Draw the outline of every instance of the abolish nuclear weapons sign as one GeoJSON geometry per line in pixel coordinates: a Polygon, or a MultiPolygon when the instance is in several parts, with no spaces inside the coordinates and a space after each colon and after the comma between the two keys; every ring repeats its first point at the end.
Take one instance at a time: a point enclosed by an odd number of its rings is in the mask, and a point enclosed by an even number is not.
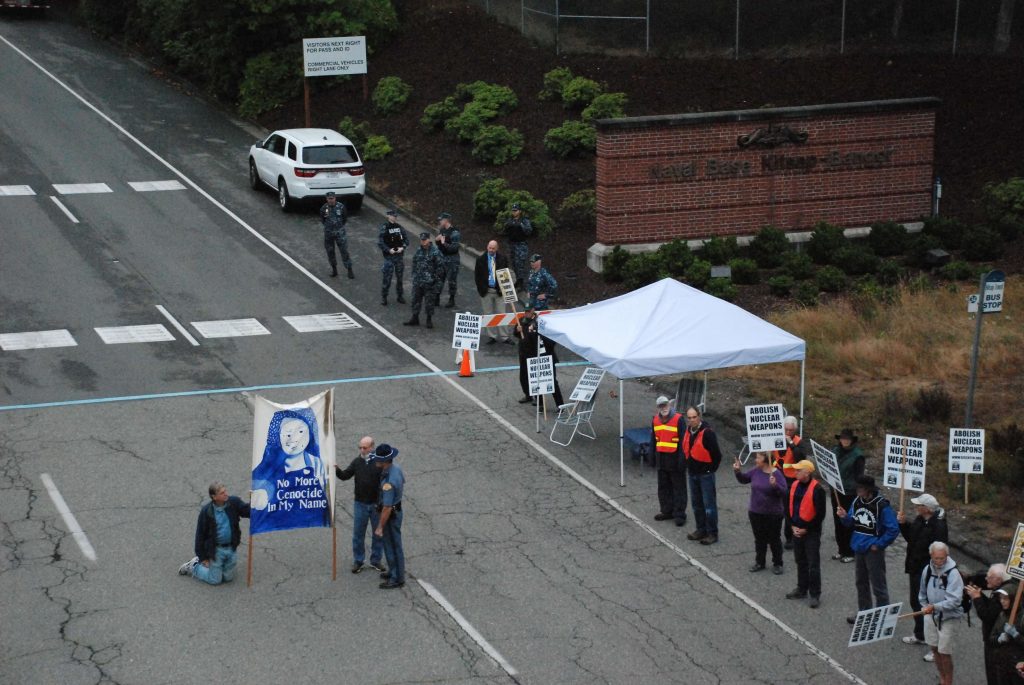
{"type": "Polygon", "coordinates": [[[893,435],[886,435],[884,481],[886,486],[892,488],[909,489],[924,492],[927,445],[927,440],[918,438],[893,435]]]}
{"type": "Polygon", "coordinates": [[[783,409],[781,404],[768,404],[764,405],[746,405],[746,421],[748,442],[751,452],[786,450],[785,434],[783,422],[783,409]]]}

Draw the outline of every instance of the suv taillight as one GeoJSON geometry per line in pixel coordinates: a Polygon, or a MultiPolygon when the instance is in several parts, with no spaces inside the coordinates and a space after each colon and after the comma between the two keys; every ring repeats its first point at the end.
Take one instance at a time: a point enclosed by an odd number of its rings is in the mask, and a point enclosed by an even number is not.
{"type": "Polygon", "coordinates": [[[309,178],[313,177],[318,173],[318,169],[311,169],[295,168],[294,172],[297,177],[305,178],[309,178]]]}
{"type": "Polygon", "coordinates": [[[364,175],[365,171],[364,167],[354,167],[346,169],[351,176],[357,176],[364,175]]]}

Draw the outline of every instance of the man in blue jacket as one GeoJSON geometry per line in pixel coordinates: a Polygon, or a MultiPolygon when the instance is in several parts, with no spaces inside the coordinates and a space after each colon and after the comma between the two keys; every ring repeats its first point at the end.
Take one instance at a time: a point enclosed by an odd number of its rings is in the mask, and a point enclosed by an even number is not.
{"type": "MultiPolygon", "coordinates": [[[[872,476],[862,475],[855,479],[857,495],[848,511],[840,506],[836,511],[844,526],[854,528],[850,546],[854,552],[856,564],[856,583],[859,611],[890,604],[886,578],[885,549],[900,535],[897,518],[888,501],[879,492],[872,476]],[[874,605],[871,601],[874,594],[874,605]]],[[[850,616],[846,618],[849,624],[855,623],[855,616],[850,616]]]]}
{"type": "Polygon", "coordinates": [[[195,556],[179,568],[179,575],[191,575],[198,580],[214,585],[233,580],[237,563],[236,551],[241,539],[239,518],[250,518],[250,505],[237,497],[228,495],[226,488],[222,483],[215,481],[207,488],[211,500],[202,507],[197,520],[194,549],[195,556]]]}

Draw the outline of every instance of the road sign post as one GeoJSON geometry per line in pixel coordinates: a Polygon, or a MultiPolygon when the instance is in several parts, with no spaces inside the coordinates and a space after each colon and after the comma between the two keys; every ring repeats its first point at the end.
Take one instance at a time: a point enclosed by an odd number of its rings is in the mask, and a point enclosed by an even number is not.
{"type": "MultiPolygon", "coordinates": [[[[981,277],[979,285],[979,296],[978,311],[976,315],[975,332],[972,350],[968,390],[967,394],[964,426],[968,428],[972,427],[973,413],[973,401],[976,382],[981,330],[984,314],[1001,312],[1005,283],[1005,272],[998,270],[992,270],[981,277]]],[[[964,486],[965,504],[968,500],[968,481],[965,473],[964,486]]]]}
{"type": "Polygon", "coordinates": [[[367,100],[368,88],[366,77],[367,71],[366,40],[365,36],[348,36],[343,37],[305,38],[302,41],[304,64],[304,93],[305,127],[311,127],[311,115],[309,85],[309,77],[363,74],[364,100],[367,100]]]}

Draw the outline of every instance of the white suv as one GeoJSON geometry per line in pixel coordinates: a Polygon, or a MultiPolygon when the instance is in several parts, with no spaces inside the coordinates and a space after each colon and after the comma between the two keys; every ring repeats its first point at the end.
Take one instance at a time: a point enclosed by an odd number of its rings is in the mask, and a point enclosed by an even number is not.
{"type": "Polygon", "coordinates": [[[353,210],[360,209],[365,191],[365,169],[356,149],[349,139],[330,129],[304,129],[277,130],[251,147],[249,157],[249,179],[251,187],[258,189],[264,184],[276,190],[280,207],[286,212],[298,201],[307,198],[322,198],[329,192],[333,192],[353,210]]]}

